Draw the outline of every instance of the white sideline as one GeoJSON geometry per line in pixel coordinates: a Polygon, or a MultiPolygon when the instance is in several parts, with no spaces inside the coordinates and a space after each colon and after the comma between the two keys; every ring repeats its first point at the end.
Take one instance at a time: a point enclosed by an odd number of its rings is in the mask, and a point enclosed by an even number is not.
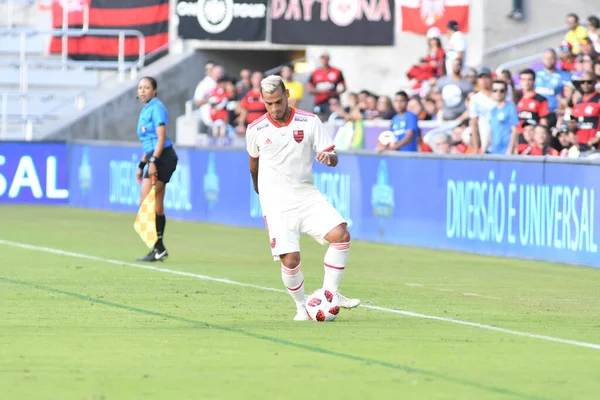
{"type": "MultiPolygon", "coordinates": [[[[194,278],[204,280],[252,288],[260,290],[282,293],[286,293],[284,290],[258,285],[244,283],[222,278],[217,278],[205,275],[198,274],[141,264],[121,261],[45,247],[4,240],[0,239],[0,245],[61,255],[70,257],[83,259],[149,270],[194,278]]],[[[427,315],[413,312],[382,307],[373,305],[363,304],[361,307],[374,310],[398,314],[406,316],[439,321],[446,322],[478,328],[502,333],[547,341],[600,350],[600,344],[589,343],[518,331],[482,324],[450,318],[427,315]]]]}

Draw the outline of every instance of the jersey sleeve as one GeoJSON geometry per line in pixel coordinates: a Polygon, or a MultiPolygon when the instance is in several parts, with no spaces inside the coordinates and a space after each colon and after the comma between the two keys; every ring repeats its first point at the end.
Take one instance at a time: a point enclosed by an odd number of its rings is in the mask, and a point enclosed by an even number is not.
{"type": "Polygon", "coordinates": [[[332,137],[325,131],[323,123],[315,116],[313,119],[313,133],[314,131],[313,149],[317,152],[321,152],[330,151],[334,149],[335,145],[332,137]]]}
{"type": "Polygon", "coordinates": [[[259,156],[259,149],[257,143],[257,131],[251,128],[248,128],[246,134],[246,145],[247,151],[250,156],[254,158],[258,158],[259,156]]]}
{"type": "Polygon", "coordinates": [[[153,107],[152,114],[152,120],[154,123],[156,127],[163,125],[167,126],[168,118],[168,114],[166,109],[163,105],[158,107],[153,107]]]}
{"type": "Polygon", "coordinates": [[[546,118],[549,114],[549,112],[548,101],[544,99],[544,100],[540,102],[539,113],[539,117],[542,118],[546,118]]]}

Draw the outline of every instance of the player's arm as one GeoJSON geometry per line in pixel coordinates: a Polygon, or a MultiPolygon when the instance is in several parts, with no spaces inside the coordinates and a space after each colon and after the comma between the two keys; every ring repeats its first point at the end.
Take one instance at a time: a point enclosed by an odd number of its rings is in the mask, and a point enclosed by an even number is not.
{"type": "Polygon", "coordinates": [[[258,183],[259,161],[259,149],[256,143],[256,133],[253,129],[249,128],[246,132],[246,145],[247,151],[250,157],[249,166],[255,192],[259,195],[258,183]]]}
{"type": "Polygon", "coordinates": [[[250,171],[252,178],[255,192],[259,195],[258,182],[259,162],[259,158],[250,156],[250,171]]]}
{"type": "Polygon", "coordinates": [[[317,161],[331,167],[333,167],[337,166],[339,159],[338,161],[338,156],[336,152],[332,149],[330,150],[317,153],[316,160],[317,161]]]}
{"type": "Polygon", "coordinates": [[[396,142],[394,145],[390,146],[391,151],[392,150],[398,150],[404,146],[412,141],[415,133],[415,130],[411,129],[407,129],[404,138],[401,140],[396,142]]]}
{"type": "Polygon", "coordinates": [[[313,140],[313,148],[317,153],[315,160],[328,166],[335,167],[338,163],[338,156],[334,150],[335,146],[333,139],[325,130],[322,122],[318,118],[314,117],[313,120],[313,126],[312,128],[314,133],[313,140]]]}
{"type": "Polygon", "coordinates": [[[479,153],[479,150],[481,146],[481,139],[479,129],[479,117],[477,111],[477,106],[476,102],[472,101],[469,104],[470,124],[469,124],[471,131],[473,147],[475,154],[479,153]]]}

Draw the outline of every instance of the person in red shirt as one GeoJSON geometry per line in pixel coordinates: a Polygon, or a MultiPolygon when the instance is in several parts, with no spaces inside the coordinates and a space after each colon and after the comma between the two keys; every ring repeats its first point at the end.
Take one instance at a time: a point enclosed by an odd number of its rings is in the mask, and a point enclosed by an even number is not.
{"type": "Polygon", "coordinates": [[[234,93],[228,92],[226,88],[231,80],[228,76],[223,75],[219,78],[217,87],[212,91],[208,101],[210,105],[210,115],[213,122],[212,131],[213,136],[226,136],[227,132],[227,127],[229,123],[229,113],[227,109],[227,104],[234,93]]]}
{"type": "Polygon", "coordinates": [[[572,116],[578,123],[578,129],[576,133],[578,143],[581,151],[585,151],[597,148],[600,141],[599,123],[600,115],[600,93],[595,89],[596,81],[596,77],[593,73],[587,72],[582,75],[582,78],[574,83],[582,93],[581,99],[574,104],[572,112],[572,116]]]}
{"type": "Polygon", "coordinates": [[[549,145],[550,139],[550,135],[549,128],[544,125],[537,125],[534,130],[534,144],[527,149],[522,155],[537,156],[543,156],[547,155],[554,156],[558,156],[560,155],[558,151],[549,145]]]}
{"type": "Polygon", "coordinates": [[[517,153],[523,155],[527,155],[531,150],[535,144],[534,135],[534,131],[538,124],[535,120],[526,120],[523,126],[523,138],[522,143],[519,143],[516,148],[517,149],[517,153]]]}
{"type": "Polygon", "coordinates": [[[569,42],[563,41],[560,46],[559,51],[560,49],[560,55],[559,68],[567,72],[574,72],[576,68],[576,59],[572,51],[572,46],[569,42]]]}
{"type": "Polygon", "coordinates": [[[338,98],[346,89],[345,82],[342,71],[329,65],[330,57],[328,53],[323,53],[320,58],[321,66],[312,73],[307,84],[308,91],[315,96],[314,100],[315,106],[323,114],[328,117],[330,113],[328,100],[333,97],[338,98]]]}
{"type": "Polygon", "coordinates": [[[239,109],[238,126],[238,132],[245,132],[247,126],[266,113],[266,108],[261,96],[260,85],[264,75],[258,71],[251,74],[251,88],[241,100],[239,109]]]}
{"type": "Polygon", "coordinates": [[[528,144],[523,135],[523,130],[525,121],[532,120],[541,125],[547,125],[549,112],[548,103],[545,97],[536,93],[534,88],[535,78],[535,72],[530,69],[524,69],[520,74],[520,83],[523,95],[517,104],[517,108],[519,120],[519,124],[517,128],[517,137],[512,136],[509,148],[515,148],[514,144],[521,145],[528,144]]]}

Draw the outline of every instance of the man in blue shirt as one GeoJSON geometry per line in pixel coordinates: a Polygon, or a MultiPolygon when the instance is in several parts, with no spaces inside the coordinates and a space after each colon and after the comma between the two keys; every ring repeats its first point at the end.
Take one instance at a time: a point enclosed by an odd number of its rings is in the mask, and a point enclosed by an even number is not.
{"type": "Polygon", "coordinates": [[[513,149],[509,148],[512,135],[517,135],[517,128],[519,121],[517,107],[513,102],[506,102],[506,93],[508,88],[506,82],[501,80],[495,80],[492,85],[492,99],[496,102],[496,106],[490,111],[490,122],[491,134],[489,152],[491,154],[513,154],[513,149]]]}
{"type": "MultiPolygon", "coordinates": [[[[571,81],[570,75],[564,71],[556,68],[557,58],[556,52],[552,49],[547,49],[544,53],[543,59],[544,67],[546,68],[536,71],[535,86],[535,92],[547,98],[549,112],[552,113],[559,107],[560,102],[563,98],[563,87],[571,81]]],[[[553,126],[557,123],[555,118],[549,121],[549,126],[553,126]]]]}
{"type": "Polygon", "coordinates": [[[385,150],[392,150],[412,152],[418,151],[417,143],[418,129],[418,117],[413,113],[407,110],[409,98],[406,92],[401,91],[396,93],[393,104],[394,108],[397,113],[392,119],[391,124],[391,130],[396,137],[396,141],[388,146],[378,143],[376,151],[381,152],[385,150]]]}

